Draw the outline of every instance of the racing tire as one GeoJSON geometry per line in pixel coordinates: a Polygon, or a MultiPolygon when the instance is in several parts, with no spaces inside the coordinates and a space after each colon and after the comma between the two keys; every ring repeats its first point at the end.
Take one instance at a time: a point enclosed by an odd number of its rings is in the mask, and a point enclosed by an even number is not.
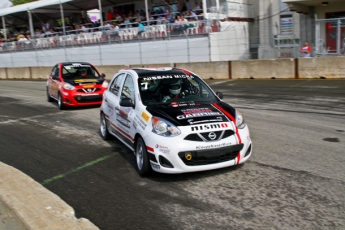
{"type": "Polygon", "coordinates": [[[47,86],[46,90],[47,96],[47,100],[48,102],[52,102],[53,100],[54,99],[50,96],[49,91],[47,86]]]}
{"type": "Polygon", "coordinates": [[[139,137],[136,143],[136,147],[135,152],[137,166],[138,172],[140,175],[144,177],[149,175],[152,173],[152,169],[148,158],[148,154],[146,150],[146,146],[142,138],[140,137],[139,137]]]}
{"type": "Polygon", "coordinates": [[[100,130],[101,136],[104,140],[108,140],[111,139],[111,135],[108,130],[107,120],[106,119],[104,113],[101,113],[100,118],[100,130]]]}
{"type": "Polygon", "coordinates": [[[60,93],[58,93],[58,106],[60,110],[64,110],[65,108],[65,106],[64,106],[62,98],[60,93]]]}

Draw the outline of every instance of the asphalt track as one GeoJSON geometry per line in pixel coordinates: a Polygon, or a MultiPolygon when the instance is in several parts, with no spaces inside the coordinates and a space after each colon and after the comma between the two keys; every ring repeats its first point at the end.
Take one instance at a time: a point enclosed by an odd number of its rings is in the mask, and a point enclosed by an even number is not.
{"type": "Polygon", "coordinates": [[[57,195],[74,208],[77,216],[87,218],[102,230],[129,229],[276,229],[323,229],[345,229],[345,80],[260,80],[208,81],[213,89],[224,93],[224,100],[236,107],[241,111],[250,129],[253,142],[253,155],[243,166],[204,172],[174,175],[155,174],[148,178],[141,178],[136,172],[134,155],[115,139],[107,142],[102,140],[99,134],[99,108],[71,109],[59,112],[56,103],[46,103],[45,82],[21,81],[9,81],[1,80],[0,88],[0,161],[16,168],[28,175],[57,195]]]}

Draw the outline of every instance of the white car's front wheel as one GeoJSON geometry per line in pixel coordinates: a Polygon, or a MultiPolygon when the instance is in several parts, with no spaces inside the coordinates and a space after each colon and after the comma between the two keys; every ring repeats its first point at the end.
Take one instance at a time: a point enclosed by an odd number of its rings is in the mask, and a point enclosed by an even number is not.
{"type": "Polygon", "coordinates": [[[149,175],[152,171],[148,157],[148,154],[146,150],[146,146],[142,138],[140,137],[139,137],[136,144],[136,148],[135,152],[138,171],[141,176],[145,176],[149,175]]]}

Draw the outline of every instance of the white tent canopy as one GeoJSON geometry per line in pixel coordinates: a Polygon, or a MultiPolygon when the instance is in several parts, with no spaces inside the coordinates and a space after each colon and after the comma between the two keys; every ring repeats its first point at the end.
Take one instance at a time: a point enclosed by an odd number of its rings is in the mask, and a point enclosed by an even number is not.
{"type": "Polygon", "coordinates": [[[49,6],[62,4],[64,3],[74,1],[72,0],[39,0],[41,1],[37,1],[19,5],[2,9],[0,9],[0,16],[4,16],[16,13],[24,12],[29,11],[33,11],[36,9],[45,7],[49,6]]]}
{"type": "MultiPolygon", "coordinates": [[[[41,21],[47,21],[51,19],[61,19],[69,16],[72,14],[79,13],[93,9],[97,8],[101,11],[101,7],[105,7],[120,4],[125,4],[129,2],[125,0],[58,0],[39,0],[37,1],[28,3],[6,8],[0,10],[0,15],[2,19],[3,28],[6,29],[6,24],[11,25],[17,25],[29,22],[30,26],[31,35],[33,35],[33,20],[32,13],[41,21]]],[[[130,2],[142,1],[144,0],[133,0],[130,2]]],[[[6,33],[5,36],[6,39],[6,33]]]]}

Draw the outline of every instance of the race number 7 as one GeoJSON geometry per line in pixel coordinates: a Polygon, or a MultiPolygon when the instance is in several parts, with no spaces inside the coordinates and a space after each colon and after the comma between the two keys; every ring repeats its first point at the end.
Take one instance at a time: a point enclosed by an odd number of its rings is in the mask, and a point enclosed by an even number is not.
{"type": "Polygon", "coordinates": [[[147,82],[143,82],[143,83],[140,84],[143,85],[144,85],[144,89],[147,90],[148,86],[148,83],[147,82]]]}

